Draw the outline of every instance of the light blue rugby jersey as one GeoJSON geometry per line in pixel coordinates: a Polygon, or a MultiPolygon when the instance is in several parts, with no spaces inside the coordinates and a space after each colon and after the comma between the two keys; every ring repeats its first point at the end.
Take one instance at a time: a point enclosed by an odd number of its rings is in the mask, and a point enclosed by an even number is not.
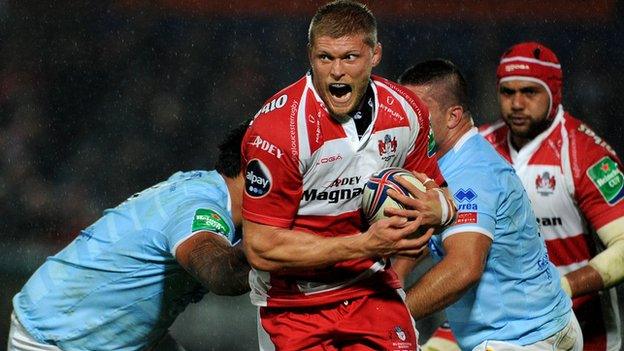
{"type": "Polygon", "coordinates": [[[557,270],[549,261],[544,242],[540,235],[536,220],[529,201],[522,184],[512,168],[474,128],[459,140],[455,147],[439,160],[439,165],[458,207],[458,224],[448,228],[439,236],[434,236],[429,245],[434,262],[439,262],[444,254],[442,241],[455,233],[464,232],[480,232],[493,240],[481,281],[445,310],[452,329],[462,349],[470,350],[485,340],[500,340],[522,345],[530,344],[549,337],[564,327],[570,319],[571,301],[560,287],[560,276],[557,270]]]}
{"type": "Polygon", "coordinates": [[[74,241],[56,255],[48,258],[13,299],[14,311],[20,321],[33,337],[41,342],[50,343],[67,350],[141,350],[155,343],[189,303],[198,301],[206,291],[177,262],[174,256],[177,246],[195,232],[209,230],[223,235],[232,243],[239,240],[231,218],[230,198],[224,180],[216,171],[177,172],[167,180],[134,195],[118,206],[104,211],[104,216],[81,232],[74,241]]]}

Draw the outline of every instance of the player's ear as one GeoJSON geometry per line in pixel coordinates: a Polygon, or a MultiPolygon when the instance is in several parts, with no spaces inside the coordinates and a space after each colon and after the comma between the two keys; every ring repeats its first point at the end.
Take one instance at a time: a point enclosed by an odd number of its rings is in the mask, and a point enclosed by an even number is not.
{"type": "Polygon", "coordinates": [[[377,43],[373,49],[372,64],[373,67],[377,66],[381,60],[382,54],[382,48],[381,43],[377,43]]]}
{"type": "Polygon", "coordinates": [[[462,117],[463,117],[463,107],[459,105],[455,105],[449,107],[446,112],[447,128],[451,129],[455,128],[459,123],[460,122],[462,117]]]}

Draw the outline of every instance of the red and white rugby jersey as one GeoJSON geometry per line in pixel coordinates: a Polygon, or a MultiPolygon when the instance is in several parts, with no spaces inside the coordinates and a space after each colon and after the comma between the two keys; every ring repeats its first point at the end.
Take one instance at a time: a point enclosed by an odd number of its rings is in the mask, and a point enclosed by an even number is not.
{"type": "MultiPolygon", "coordinates": [[[[243,200],[243,216],[247,220],[267,225],[303,231],[323,236],[344,236],[356,234],[363,229],[360,211],[362,189],[370,174],[386,167],[401,167],[426,173],[441,184],[443,180],[429,142],[430,127],[427,108],[415,95],[406,89],[379,77],[372,77],[375,109],[371,124],[360,141],[353,120],[341,124],[329,115],[324,104],[313,88],[310,74],[270,98],[253,121],[243,141],[242,150],[245,167],[246,187],[243,200]]],[[[396,275],[383,260],[366,259],[341,262],[330,268],[274,273],[252,270],[250,277],[252,303],[259,306],[308,306],[325,304],[355,297],[368,295],[385,288],[400,288],[396,275]]]]}
{"type": "MultiPolygon", "coordinates": [[[[597,236],[593,236],[594,231],[624,215],[624,178],[621,161],[611,147],[586,125],[560,108],[552,125],[517,152],[511,145],[508,128],[502,120],[490,126],[481,126],[481,132],[503,157],[512,163],[529,196],[552,262],[565,274],[587,265],[589,260],[598,253],[597,236]]],[[[574,298],[574,309],[584,332],[585,349],[619,350],[620,338],[616,291],[612,288],[610,292],[574,298]]]]}

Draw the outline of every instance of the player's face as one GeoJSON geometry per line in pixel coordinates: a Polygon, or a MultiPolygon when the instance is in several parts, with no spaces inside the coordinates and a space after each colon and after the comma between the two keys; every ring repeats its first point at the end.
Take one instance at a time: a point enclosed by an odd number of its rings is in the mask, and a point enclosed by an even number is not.
{"type": "Polygon", "coordinates": [[[373,48],[366,44],[364,33],[336,38],[332,38],[328,36],[322,36],[315,39],[309,50],[309,58],[313,74],[313,84],[332,116],[340,121],[348,117],[348,114],[357,108],[368,86],[372,68],[378,64],[381,58],[381,46],[378,44],[373,48]]]}
{"type": "Polygon", "coordinates": [[[550,124],[548,117],[550,98],[545,87],[538,83],[524,80],[512,80],[500,84],[498,94],[502,118],[509,127],[513,136],[524,139],[532,139],[548,128],[550,124]]]}

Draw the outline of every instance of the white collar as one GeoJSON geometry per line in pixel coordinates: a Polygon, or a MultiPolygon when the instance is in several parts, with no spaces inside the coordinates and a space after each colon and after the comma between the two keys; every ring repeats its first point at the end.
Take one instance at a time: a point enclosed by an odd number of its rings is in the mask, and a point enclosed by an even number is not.
{"type": "Polygon", "coordinates": [[[477,128],[473,126],[473,127],[469,129],[466,133],[464,133],[454,145],[452,149],[454,152],[458,152],[465,143],[466,142],[472,137],[478,134],[479,134],[477,128]]]}

